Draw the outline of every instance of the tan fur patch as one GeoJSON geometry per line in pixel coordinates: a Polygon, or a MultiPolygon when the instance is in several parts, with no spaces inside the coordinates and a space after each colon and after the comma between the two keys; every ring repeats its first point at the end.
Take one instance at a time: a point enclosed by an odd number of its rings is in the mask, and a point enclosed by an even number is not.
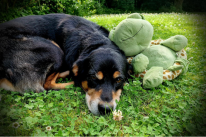
{"type": "Polygon", "coordinates": [[[165,72],[171,72],[169,70],[165,70],[165,72]]]}
{"type": "Polygon", "coordinates": [[[113,90],[112,94],[113,100],[118,100],[119,102],[122,90],[120,89],[115,92],[113,90]]]}
{"type": "Polygon", "coordinates": [[[87,81],[83,81],[82,84],[82,88],[87,92],[89,88],[88,86],[88,82],[87,81]]]}
{"type": "Polygon", "coordinates": [[[104,76],[102,72],[100,70],[96,75],[96,77],[100,80],[102,80],[104,76]]]}
{"type": "Polygon", "coordinates": [[[78,75],[78,67],[75,63],[73,66],[72,72],[73,70],[74,76],[76,76],[78,75]]]}
{"type": "Polygon", "coordinates": [[[179,73],[181,71],[178,70],[175,72],[179,73]]]}
{"type": "Polygon", "coordinates": [[[168,78],[171,78],[170,74],[169,76],[168,74],[168,78]]]}
{"type": "Polygon", "coordinates": [[[49,89],[65,89],[66,86],[74,84],[74,81],[67,83],[56,83],[56,79],[58,78],[59,74],[60,73],[55,74],[57,73],[54,73],[47,77],[46,81],[45,79],[44,88],[48,90],[49,89]]]}
{"type": "Polygon", "coordinates": [[[88,81],[83,81],[82,83],[82,87],[84,91],[88,93],[88,95],[92,97],[93,95],[94,97],[94,95],[96,91],[96,90],[88,87],[88,81]]]}
{"type": "Polygon", "coordinates": [[[94,99],[100,98],[101,94],[102,94],[102,90],[97,91],[94,89],[89,89],[88,91],[88,95],[90,91],[91,93],[90,92],[91,100],[96,100],[94,99]]]}
{"type": "Polygon", "coordinates": [[[177,62],[177,63],[174,64],[179,65],[181,64],[177,62]]]}
{"type": "Polygon", "coordinates": [[[166,74],[166,72],[163,72],[163,74],[166,74]]]}
{"type": "Polygon", "coordinates": [[[146,71],[143,71],[145,72],[141,72],[144,74],[146,74],[146,71]]]}
{"type": "Polygon", "coordinates": [[[113,77],[114,79],[118,77],[119,77],[120,73],[119,71],[115,71],[113,75],[113,77]]]}
{"type": "Polygon", "coordinates": [[[59,48],[61,47],[56,43],[57,42],[52,41],[51,41],[53,44],[59,48]]]}
{"type": "Polygon", "coordinates": [[[4,88],[3,89],[11,91],[15,91],[15,88],[11,82],[5,78],[1,79],[0,80],[0,88],[4,88]]]}
{"type": "Polygon", "coordinates": [[[59,78],[63,78],[67,77],[70,73],[70,71],[64,71],[66,72],[61,72],[58,77],[59,78]]]}
{"type": "Polygon", "coordinates": [[[87,93],[90,97],[89,102],[93,101],[100,98],[101,94],[102,94],[102,90],[96,91],[95,89],[89,88],[88,89],[87,93]]]}

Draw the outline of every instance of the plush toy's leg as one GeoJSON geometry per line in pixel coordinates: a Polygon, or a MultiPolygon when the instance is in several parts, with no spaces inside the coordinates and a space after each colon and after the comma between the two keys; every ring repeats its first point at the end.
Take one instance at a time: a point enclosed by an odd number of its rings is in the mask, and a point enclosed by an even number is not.
{"type": "Polygon", "coordinates": [[[56,83],[56,79],[62,77],[60,78],[66,77],[69,73],[67,70],[66,72],[60,73],[54,73],[49,76],[46,80],[44,86],[44,87],[46,90],[53,89],[65,89],[66,86],[74,84],[74,82],[73,81],[68,83],[56,83]]]}
{"type": "Polygon", "coordinates": [[[153,67],[149,69],[145,75],[143,79],[143,87],[146,88],[151,88],[156,87],[162,83],[163,81],[163,67],[153,67]]]}

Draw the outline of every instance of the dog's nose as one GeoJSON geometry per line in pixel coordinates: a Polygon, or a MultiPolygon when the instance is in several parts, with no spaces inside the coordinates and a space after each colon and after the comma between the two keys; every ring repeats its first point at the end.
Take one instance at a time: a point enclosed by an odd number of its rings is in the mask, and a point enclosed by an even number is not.
{"type": "Polygon", "coordinates": [[[111,106],[98,105],[98,109],[101,115],[104,115],[110,113],[113,109],[113,107],[111,106]]]}

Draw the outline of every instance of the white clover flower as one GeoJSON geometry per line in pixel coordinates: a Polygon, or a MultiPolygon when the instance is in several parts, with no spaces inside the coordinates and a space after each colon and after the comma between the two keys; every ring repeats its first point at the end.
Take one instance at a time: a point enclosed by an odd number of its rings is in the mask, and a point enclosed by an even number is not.
{"type": "Polygon", "coordinates": [[[149,116],[144,116],[145,119],[149,119],[149,116]]]}
{"type": "Polygon", "coordinates": [[[86,112],[81,112],[82,115],[86,115],[86,112]]]}
{"type": "Polygon", "coordinates": [[[47,126],[46,129],[48,131],[52,130],[51,129],[51,126],[47,126]]]}
{"type": "Polygon", "coordinates": [[[18,122],[14,122],[12,125],[12,127],[17,129],[19,126],[20,126],[18,122]]]}
{"type": "Polygon", "coordinates": [[[122,113],[120,110],[116,111],[116,109],[113,113],[113,118],[115,121],[119,121],[122,120],[122,116],[123,118],[122,113]]]}

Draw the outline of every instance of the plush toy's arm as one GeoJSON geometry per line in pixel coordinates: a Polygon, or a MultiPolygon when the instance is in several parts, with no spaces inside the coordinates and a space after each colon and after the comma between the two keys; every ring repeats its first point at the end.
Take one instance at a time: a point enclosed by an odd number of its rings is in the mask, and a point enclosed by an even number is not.
{"type": "Polygon", "coordinates": [[[149,63],[148,57],[142,54],[139,54],[135,56],[132,61],[133,69],[133,70],[135,74],[140,73],[146,70],[147,66],[149,63]]]}
{"type": "Polygon", "coordinates": [[[170,48],[175,51],[177,52],[181,50],[182,49],[187,46],[188,41],[186,37],[182,35],[177,35],[173,36],[166,40],[162,42],[161,41],[161,45],[163,45],[170,48]]]}
{"type": "Polygon", "coordinates": [[[175,71],[180,70],[184,68],[183,65],[177,65],[175,66],[171,66],[166,70],[175,71]]]}
{"type": "Polygon", "coordinates": [[[181,58],[178,58],[174,61],[180,63],[182,67],[183,71],[182,75],[183,74],[185,74],[187,72],[189,64],[189,61],[185,59],[181,58]]]}
{"type": "Polygon", "coordinates": [[[163,81],[163,67],[153,67],[149,70],[148,70],[143,79],[143,87],[146,88],[151,88],[156,87],[162,83],[163,81]]]}

